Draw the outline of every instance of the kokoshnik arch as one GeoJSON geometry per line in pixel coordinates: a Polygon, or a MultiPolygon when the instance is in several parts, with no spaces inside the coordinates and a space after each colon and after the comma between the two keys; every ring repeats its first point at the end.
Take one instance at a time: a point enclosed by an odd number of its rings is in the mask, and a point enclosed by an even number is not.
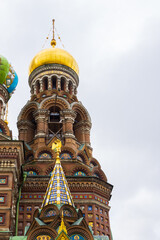
{"type": "MultiPolygon", "coordinates": [[[[99,163],[92,155],[92,149],[90,141],[91,118],[87,110],[77,98],[77,90],[79,83],[79,69],[76,60],[66,51],[62,49],[56,48],[56,41],[54,37],[54,19],[53,22],[53,38],[51,42],[51,48],[45,49],[39,52],[32,60],[29,67],[29,83],[31,95],[30,99],[22,109],[18,117],[17,125],[19,134],[19,140],[13,140],[6,121],[4,120],[6,105],[11,94],[8,90],[12,83],[12,91],[16,87],[18,80],[16,73],[12,71],[12,81],[5,86],[7,74],[0,73],[4,81],[0,81],[0,195],[0,239],[23,239],[32,240],[77,239],[81,240],[98,239],[112,239],[109,218],[109,212],[110,208],[109,203],[113,186],[107,182],[107,178],[102,169],[99,163]],[[59,159],[57,163],[57,151],[51,146],[60,141],[62,145],[58,157],[59,159]]],[[[0,69],[9,71],[4,58],[0,63],[0,68],[2,61],[5,66],[0,69]]]]}

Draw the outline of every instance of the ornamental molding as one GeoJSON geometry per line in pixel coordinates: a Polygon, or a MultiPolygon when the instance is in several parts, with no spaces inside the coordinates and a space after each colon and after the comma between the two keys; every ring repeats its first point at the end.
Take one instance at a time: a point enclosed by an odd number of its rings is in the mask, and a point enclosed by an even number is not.
{"type": "Polygon", "coordinates": [[[72,77],[75,81],[78,87],[79,83],[79,78],[78,76],[71,68],[64,65],[58,64],[47,64],[40,66],[33,71],[30,75],[28,80],[30,88],[32,82],[37,76],[38,74],[38,77],[42,77],[45,74],[49,75],[54,74],[59,74],[63,76],[67,76],[65,77],[70,78],[72,77]]]}
{"type": "Polygon", "coordinates": [[[42,84],[43,80],[45,79],[43,78],[48,78],[48,82],[52,80],[51,79],[52,77],[56,77],[58,79],[56,80],[60,82],[61,78],[64,78],[66,82],[66,84],[68,84],[70,80],[72,82],[74,87],[78,87],[76,82],[74,78],[73,77],[69,75],[64,73],[65,72],[57,71],[52,71],[51,73],[47,71],[46,73],[44,72],[39,74],[33,79],[31,83],[31,87],[35,87],[38,81],[40,82],[38,83],[42,84]]]}
{"type": "Polygon", "coordinates": [[[76,111],[75,113],[72,109],[63,109],[61,112],[61,116],[65,118],[63,119],[72,118],[70,119],[75,119],[77,114],[76,115],[76,111]]]}
{"type": "Polygon", "coordinates": [[[61,105],[61,109],[67,108],[65,109],[70,109],[70,105],[67,100],[63,98],[58,96],[55,94],[51,96],[46,98],[40,103],[39,108],[39,109],[46,108],[46,104],[47,105],[51,103],[54,105],[55,103],[55,99],[56,101],[56,106],[59,102],[62,106],[61,105]]]}
{"type": "Polygon", "coordinates": [[[35,125],[29,121],[27,120],[19,120],[21,121],[17,122],[17,127],[21,129],[18,130],[28,130],[27,126],[28,127],[30,127],[34,129],[35,129],[35,125]]]}
{"type": "Polygon", "coordinates": [[[91,124],[91,118],[88,111],[83,105],[80,101],[79,102],[75,102],[71,103],[71,110],[72,108],[75,112],[76,110],[76,109],[83,113],[87,121],[88,120],[91,124]]]}
{"type": "Polygon", "coordinates": [[[21,110],[18,116],[17,120],[18,122],[23,118],[24,118],[25,113],[31,108],[34,107],[36,111],[39,107],[39,103],[35,101],[28,101],[26,104],[21,110]]]}
{"type": "MultiPolygon", "coordinates": [[[[104,208],[104,209],[109,211],[110,210],[110,206],[107,205],[102,203],[101,202],[94,199],[84,199],[83,197],[83,204],[95,204],[104,208]]],[[[74,198],[74,200],[75,204],[79,204],[82,205],[82,199],[78,199],[74,198]]]]}

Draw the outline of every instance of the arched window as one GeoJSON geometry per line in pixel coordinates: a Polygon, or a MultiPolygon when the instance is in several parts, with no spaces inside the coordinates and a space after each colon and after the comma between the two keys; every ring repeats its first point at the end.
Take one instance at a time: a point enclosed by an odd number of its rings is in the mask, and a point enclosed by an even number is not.
{"type": "Polygon", "coordinates": [[[27,117],[26,120],[28,120],[29,123],[30,121],[30,125],[28,125],[27,138],[27,142],[31,142],[35,136],[37,128],[37,125],[34,118],[33,114],[34,110],[30,112],[27,117]]]}
{"type": "Polygon", "coordinates": [[[77,112],[75,113],[77,114],[73,125],[73,129],[75,137],[76,138],[78,142],[82,143],[84,141],[83,136],[83,132],[82,132],[79,124],[78,123],[82,121],[81,115],[77,112]]]}
{"type": "Polygon", "coordinates": [[[49,139],[55,136],[58,136],[56,137],[61,138],[62,130],[62,122],[60,122],[60,108],[54,106],[49,109],[50,113],[48,124],[48,126],[49,136],[48,134],[49,139]]]}
{"type": "Polygon", "coordinates": [[[52,89],[56,89],[57,83],[57,77],[53,76],[55,77],[52,77],[52,89]]]}
{"type": "Polygon", "coordinates": [[[53,123],[58,122],[60,121],[60,109],[57,107],[52,107],[49,109],[50,113],[50,120],[49,118],[50,122],[55,122],[53,123]]]}
{"type": "Polygon", "coordinates": [[[43,90],[45,90],[43,91],[48,90],[48,78],[46,76],[43,80],[43,90]]]}
{"type": "Polygon", "coordinates": [[[73,85],[71,81],[69,81],[68,89],[70,94],[72,95],[72,91],[73,85]]]}
{"type": "Polygon", "coordinates": [[[77,171],[74,175],[75,176],[86,176],[86,174],[85,173],[81,171],[77,171]]]}
{"type": "Polygon", "coordinates": [[[65,79],[63,78],[61,78],[61,90],[63,90],[64,92],[65,88],[65,79]]]}
{"type": "Polygon", "coordinates": [[[37,95],[40,91],[40,82],[38,80],[36,83],[36,93],[37,95]]]}

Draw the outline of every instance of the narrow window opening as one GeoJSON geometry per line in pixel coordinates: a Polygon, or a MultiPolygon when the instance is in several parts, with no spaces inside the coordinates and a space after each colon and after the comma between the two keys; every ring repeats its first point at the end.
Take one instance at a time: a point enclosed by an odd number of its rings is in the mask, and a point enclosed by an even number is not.
{"type": "Polygon", "coordinates": [[[56,89],[57,78],[56,77],[52,77],[52,89],[56,89]]]}

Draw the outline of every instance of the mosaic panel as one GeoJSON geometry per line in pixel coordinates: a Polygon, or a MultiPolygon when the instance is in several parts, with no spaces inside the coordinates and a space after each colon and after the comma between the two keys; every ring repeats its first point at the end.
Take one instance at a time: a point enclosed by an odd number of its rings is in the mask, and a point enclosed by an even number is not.
{"type": "Polygon", "coordinates": [[[51,154],[47,153],[41,153],[39,156],[40,159],[52,159],[52,158],[51,154]]]}
{"type": "Polygon", "coordinates": [[[4,203],[5,201],[5,197],[4,196],[0,196],[0,203],[4,203]]]}
{"type": "Polygon", "coordinates": [[[78,234],[75,234],[71,236],[70,239],[73,240],[85,240],[82,236],[78,234]]]}
{"type": "Polygon", "coordinates": [[[20,206],[19,209],[19,211],[24,211],[24,207],[22,206],[20,206]]]}
{"type": "Polygon", "coordinates": [[[67,209],[65,210],[63,210],[63,215],[69,217],[73,216],[72,215],[72,212],[67,209]]]}
{"type": "Polygon", "coordinates": [[[5,214],[0,214],[0,224],[4,224],[5,218],[5,214]]]}
{"type": "Polygon", "coordinates": [[[0,176],[0,185],[6,185],[8,182],[8,176],[0,176]]]}
{"type": "Polygon", "coordinates": [[[56,215],[56,211],[53,209],[49,209],[51,210],[47,211],[45,215],[47,216],[45,217],[55,216],[56,215]]]}
{"type": "Polygon", "coordinates": [[[50,236],[46,235],[41,235],[37,237],[36,240],[50,240],[52,238],[50,236]]]}
{"type": "Polygon", "coordinates": [[[27,175],[30,176],[36,176],[38,174],[34,171],[30,170],[31,171],[27,171],[27,175]]]}
{"type": "Polygon", "coordinates": [[[84,172],[80,171],[77,172],[73,175],[76,176],[86,176],[86,174],[84,172]]]}
{"type": "Polygon", "coordinates": [[[72,158],[71,154],[67,153],[62,153],[60,156],[61,159],[65,160],[72,159],[72,158]]]}
{"type": "Polygon", "coordinates": [[[92,206],[88,206],[88,211],[92,211],[92,206]]]}
{"type": "Polygon", "coordinates": [[[30,206],[28,206],[27,209],[27,211],[32,211],[32,207],[30,206]]]}
{"type": "Polygon", "coordinates": [[[99,215],[96,215],[96,220],[99,220],[99,215]]]}
{"type": "Polygon", "coordinates": [[[88,214],[88,218],[92,218],[93,216],[93,214],[89,213],[88,214]]]}
{"type": "Polygon", "coordinates": [[[93,222],[89,222],[89,227],[90,225],[93,229],[93,222]]]}

